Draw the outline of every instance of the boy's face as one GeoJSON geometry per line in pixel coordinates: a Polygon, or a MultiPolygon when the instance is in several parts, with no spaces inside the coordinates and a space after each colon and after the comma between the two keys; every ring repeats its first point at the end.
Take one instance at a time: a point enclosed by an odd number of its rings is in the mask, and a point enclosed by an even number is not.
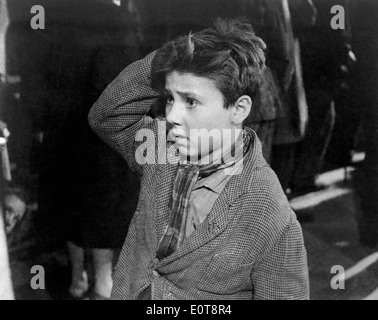
{"type": "Polygon", "coordinates": [[[194,75],[190,73],[181,73],[177,71],[173,71],[166,76],[166,84],[165,86],[167,99],[166,108],[166,119],[170,126],[168,138],[175,141],[181,156],[194,160],[203,159],[213,152],[214,156],[221,151],[221,147],[226,148],[226,142],[231,133],[236,127],[232,120],[232,116],[233,108],[224,109],[224,100],[222,94],[216,87],[214,83],[211,79],[194,75]]]}

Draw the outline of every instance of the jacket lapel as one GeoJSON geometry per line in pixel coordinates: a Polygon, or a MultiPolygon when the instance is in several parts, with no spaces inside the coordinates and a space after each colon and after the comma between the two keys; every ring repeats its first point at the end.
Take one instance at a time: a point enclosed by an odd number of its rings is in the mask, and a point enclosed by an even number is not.
{"type": "Polygon", "coordinates": [[[175,150],[172,144],[169,144],[167,150],[166,157],[167,163],[158,165],[157,164],[156,175],[158,180],[157,185],[157,190],[155,206],[155,230],[156,240],[154,244],[155,254],[157,250],[159,242],[164,233],[169,221],[170,216],[169,207],[171,197],[175,178],[178,169],[177,158],[175,155],[175,150]]]}
{"type": "Polygon", "coordinates": [[[204,222],[200,225],[198,229],[191,234],[174,253],[159,262],[159,266],[162,267],[171,263],[181,258],[203,246],[213,240],[223,232],[227,228],[230,217],[230,209],[234,201],[243,194],[244,190],[242,186],[243,174],[232,177],[215,202],[204,222]]]}

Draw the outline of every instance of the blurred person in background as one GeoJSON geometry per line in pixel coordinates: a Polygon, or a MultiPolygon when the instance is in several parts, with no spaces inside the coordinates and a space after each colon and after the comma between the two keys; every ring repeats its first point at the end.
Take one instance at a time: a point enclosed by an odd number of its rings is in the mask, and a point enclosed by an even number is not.
{"type": "MultiPolygon", "coordinates": [[[[298,36],[301,47],[301,57],[303,72],[303,77],[309,113],[309,120],[303,141],[297,144],[295,154],[295,166],[292,179],[290,183],[290,188],[294,196],[319,190],[321,186],[316,186],[316,178],[323,167],[325,157],[337,116],[335,104],[347,103],[340,98],[341,94],[347,95],[345,91],[347,79],[353,64],[353,54],[351,50],[348,0],[341,1],[319,0],[312,0],[316,13],[316,23],[312,25],[294,24],[294,32],[298,36]],[[330,24],[334,14],[331,13],[331,8],[337,4],[342,5],[345,11],[345,29],[334,30],[330,24]]],[[[338,146],[334,145],[336,154],[338,146]]]]}
{"type": "Polygon", "coordinates": [[[274,46],[270,56],[272,68],[276,75],[280,91],[280,97],[282,108],[282,114],[276,119],[272,153],[272,159],[271,166],[278,176],[285,193],[289,190],[295,167],[295,154],[297,143],[303,140],[305,135],[308,119],[308,108],[305,90],[303,84],[302,66],[300,44],[293,31],[293,24],[294,20],[297,24],[309,26],[313,24],[316,12],[311,1],[301,1],[271,0],[266,2],[267,6],[266,14],[267,16],[267,24],[271,29],[267,41],[272,43],[274,46]]]}
{"type": "MultiPolygon", "coordinates": [[[[39,217],[46,234],[66,243],[71,270],[71,279],[68,290],[71,298],[100,300],[109,298],[113,283],[112,278],[117,249],[121,248],[134,212],[139,193],[139,179],[128,167],[122,157],[113,151],[94,134],[88,125],[87,116],[89,109],[112,79],[128,64],[139,58],[139,46],[133,18],[134,8],[132,0],[126,0],[120,7],[109,2],[104,3],[88,1],[87,5],[97,14],[92,15],[82,14],[80,23],[51,25],[46,31],[60,34],[59,41],[51,43],[47,58],[46,83],[49,93],[41,123],[41,129],[43,133],[42,152],[42,160],[40,164],[40,208],[39,217]],[[97,26],[96,19],[101,19],[101,24],[97,26]]],[[[80,2],[73,10],[79,10],[86,7],[80,2]]],[[[48,237],[44,242],[49,244],[48,237]]]]}
{"type": "Polygon", "coordinates": [[[353,49],[356,55],[357,61],[353,74],[351,85],[351,107],[354,113],[361,113],[361,123],[365,156],[362,169],[362,177],[358,182],[357,189],[361,199],[361,205],[362,213],[359,219],[358,224],[361,244],[373,248],[377,247],[378,241],[378,36],[378,1],[372,0],[353,0],[351,3],[351,18],[353,49]]]}

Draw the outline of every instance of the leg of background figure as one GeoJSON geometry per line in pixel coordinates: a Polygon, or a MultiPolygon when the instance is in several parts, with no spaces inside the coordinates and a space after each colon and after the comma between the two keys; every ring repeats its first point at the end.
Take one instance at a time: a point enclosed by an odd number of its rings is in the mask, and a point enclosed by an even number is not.
{"type": "Polygon", "coordinates": [[[113,262],[113,249],[92,249],[92,257],[94,272],[94,279],[95,283],[93,289],[96,294],[105,298],[110,298],[112,288],[113,280],[112,282],[113,262]]]}
{"type": "Polygon", "coordinates": [[[317,175],[321,169],[326,150],[328,146],[334,125],[335,121],[335,109],[333,101],[331,101],[329,95],[321,90],[318,90],[313,92],[309,92],[308,97],[310,116],[308,126],[304,140],[301,142],[299,150],[296,151],[296,157],[294,173],[292,184],[294,190],[298,189],[315,187],[315,180],[317,175]]]}
{"type": "Polygon", "coordinates": [[[84,268],[84,249],[78,246],[71,242],[67,242],[67,247],[70,260],[71,264],[71,284],[69,290],[70,294],[75,298],[80,298],[84,296],[88,289],[88,279],[87,274],[84,268]]]}

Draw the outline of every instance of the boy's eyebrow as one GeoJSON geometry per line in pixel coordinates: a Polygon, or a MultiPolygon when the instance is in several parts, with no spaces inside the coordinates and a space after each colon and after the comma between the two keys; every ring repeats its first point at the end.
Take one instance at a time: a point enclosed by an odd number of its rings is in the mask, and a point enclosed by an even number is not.
{"type": "MultiPolygon", "coordinates": [[[[193,92],[187,91],[189,92],[181,91],[177,91],[177,95],[178,94],[182,96],[186,97],[190,96],[188,97],[200,98],[200,95],[197,94],[193,92]]],[[[172,92],[168,89],[165,89],[165,94],[170,94],[171,96],[172,92]]]]}

